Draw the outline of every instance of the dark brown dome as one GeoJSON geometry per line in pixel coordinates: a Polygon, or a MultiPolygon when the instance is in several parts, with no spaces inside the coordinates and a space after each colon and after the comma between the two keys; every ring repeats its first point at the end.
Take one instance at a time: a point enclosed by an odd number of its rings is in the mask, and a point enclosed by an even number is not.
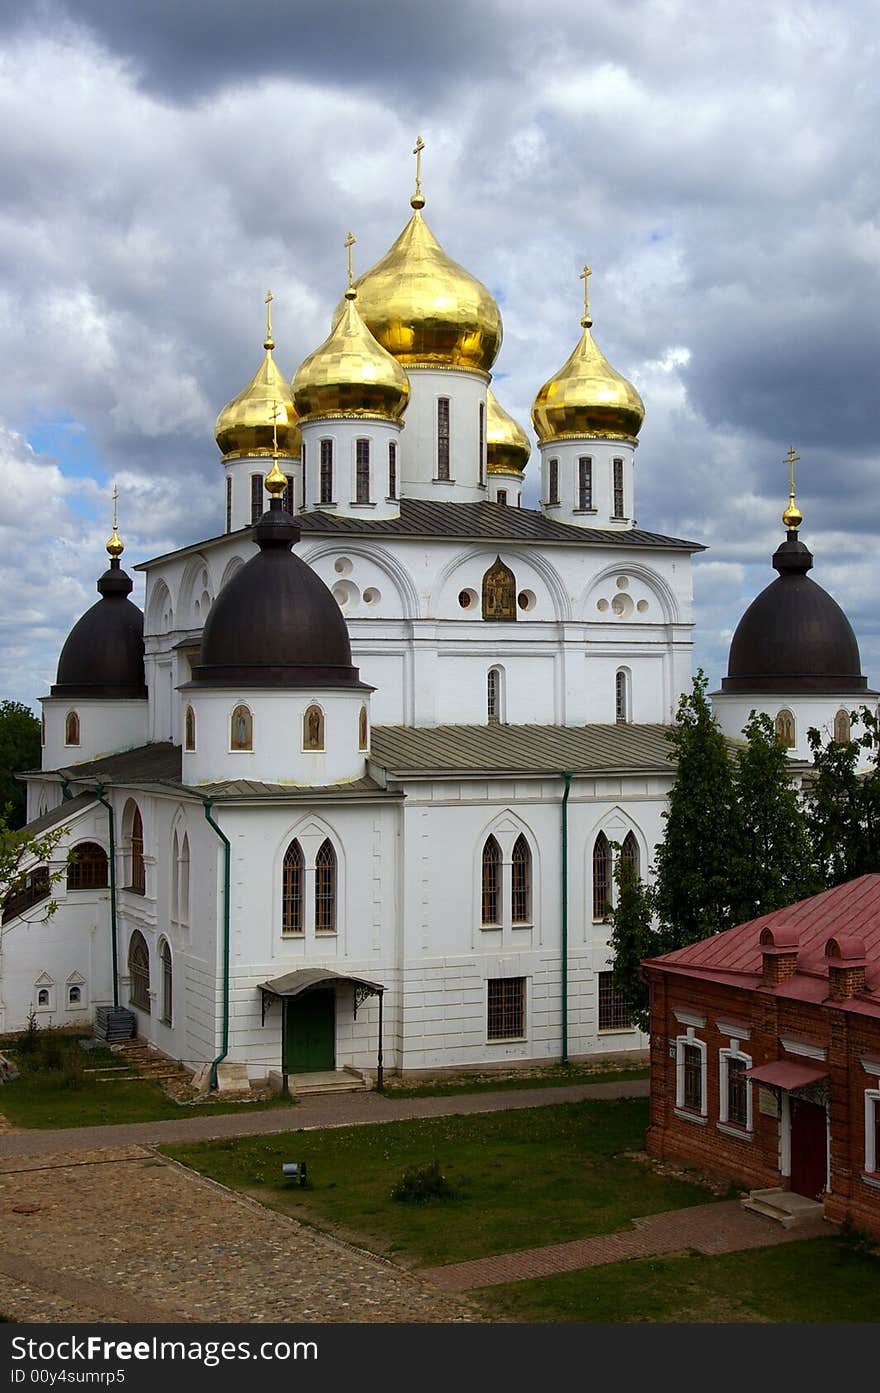
{"type": "Polygon", "coordinates": [[[59,659],[56,683],[49,689],[52,697],[94,697],[104,699],[147,699],[144,669],[143,613],[128,598],[133,586],[130,578],[121,568],[118,558],[113,557],[109,569],[98,579],[97,588],[102,597],[77,622],[66,640],[59,659]]]}

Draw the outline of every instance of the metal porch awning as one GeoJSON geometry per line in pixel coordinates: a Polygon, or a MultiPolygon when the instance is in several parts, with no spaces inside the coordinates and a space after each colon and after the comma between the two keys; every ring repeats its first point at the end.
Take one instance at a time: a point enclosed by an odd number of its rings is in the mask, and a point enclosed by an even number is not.
{"type": "Polygon", "coordinates": [[[746,1077],[758,1083],[782,1088],[789,1091],[801,1088],[820,1081],[829,1077],[828,1068],[821,1068],[789,1060],[778,1060],[748,1069],[745,1073],[746,1077]]]}
{"type": "MultiPolygon", "coordinates": [[[[260,984],[262,1022],[264,1026],[267,998],[291,999],[318,987],[352,986],[354,993],[353,1016],[357,1017],[358,1008],[369,996],[378,996],[379,1002],[377,1070],[377,1088],[380,1092],[383,1087],[383,1009],[384,985],[352,975],[339,973],[327,968],[305,968],[290,972],[260,984]]],[[[282,1058],[284,1055],[283,1035],[286,1019],[286,1011],[282,1019],[282,1058]]],[[[283,1074],[285,1093],[287,1090],[287,1073],[283,1074]]]]}

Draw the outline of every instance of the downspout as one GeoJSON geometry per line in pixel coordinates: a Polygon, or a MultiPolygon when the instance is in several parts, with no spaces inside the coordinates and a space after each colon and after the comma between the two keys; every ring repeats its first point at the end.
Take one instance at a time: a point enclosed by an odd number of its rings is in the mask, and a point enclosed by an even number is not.
{"type": "MultiPolygon", "coordinates": [[[[95,790],[96,799],[107,809],[108,815],[109,843],[109,854],[111,949],[113,985],[113,1000],[114,1010],[119,1009],[118,971],[116,869],[115,848],[115,825],[113,808],[104,795],[104,785],[98,784],[95,790]]],[[[65,797],[69,795],[65,789],[65,797]]]]}
{"type": "Polygon", "coordinates": [[[213,800],[205,796],[203,803],[206,819],[223,843],[224,849],[223,933],[223,1031],[221,1051],[211,1063],[210,1084],[211,1089],[217,1089],[217,1067],[227,1056],[229,1049],[229,1024],[230,1002],[229,976],[230,960],[230,894],[231,872],[231,848],[229,840],[211,815],[213,800]]]}
{"type": "Polygon", "coordinates": [[[571,772],[563,772],[564,790],[561,807],[561,940],[562,1042],[561,1061],[563,1065],[568,1065],[568,804],[573,776],[571,772]]]}
{"type": "Polygon", "coordinates": [[[62,802],[72,798],[70,791],[70,780],[63,776],[61,777],[62,791],[62,802]]]}

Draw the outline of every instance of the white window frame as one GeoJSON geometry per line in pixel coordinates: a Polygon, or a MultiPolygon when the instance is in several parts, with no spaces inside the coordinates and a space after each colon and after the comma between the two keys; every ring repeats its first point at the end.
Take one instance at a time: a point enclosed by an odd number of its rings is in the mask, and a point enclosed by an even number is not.
{"type": "Polygon", "coordinates": [[[707,1061],[707,1044],[695,1037],[694,1026],[689,1026],[685,1035],[676,1037],[676,1082],[675,1105],[677,1114],[686,1119],[708,1118],[707,1061]],[[701,1053],[701,1105],[699,1113],[685,1106],[684,1100],[685,1090],[684,1081],[685,1075],[684,1052],[685,1046],[695,1046],[701,1053]]]}
{"type": "Polygon", "coordinates": [[[874,1113],[875,1109],[880,1111],[880,1089],[865,1090],[865,1172],[873,1178],[880,1172],[880,1157],[875,1152],[875,1140],[876,1134],[874,1113]]]}
{"type": "Polygon", "coordinates": [[[739,1040],[732,1038],[729,1047],[719,1049],[719,1122],[734,1131],[751,1134],[753,1130],[753,1088],[750,1080],[746,1079],[746,1125],[729,1120],[729,1062],[732,1057],[744,1061],[747,1070],[752,1067],[752,1058],[739,1049],[739,1040]]]}

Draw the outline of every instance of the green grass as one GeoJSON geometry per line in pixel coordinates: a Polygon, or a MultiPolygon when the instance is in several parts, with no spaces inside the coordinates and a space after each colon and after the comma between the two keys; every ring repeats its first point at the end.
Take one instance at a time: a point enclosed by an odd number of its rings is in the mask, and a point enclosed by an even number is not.
{"type": "Polygon", "coordinates": [[[342,1233],[366,1247],[412,1265],[442,1264],[625,1228],[632,1217],[708,1202],[714,1198],[705,1188],[676,1178],[657,1175],[651,1168],[620,1153],[642,1148],[647,1118],[647,1099],[589,1102],[469,1116],[457,1116],[168,1147],[163,1150],[190,1167],[300,1219],[342,1233]],[[390,1193],[405,1168],[436,1160],[456,1191],[456,1197],[417,1204],[394,1201],[390,1193]],[[280,1174],[282,1160],[308,1163],[310,1189],[287,1187],[280,1174]]]}
{"type": "Polygon", "coordinates": [[[501,1076],[479,1073],[460,1075],[453,1079],[420,1085],[399,1084],[392,1080],[387,1081],[385,1092],[388,1097],[396,1099],[455,1095],[462,1093],[481,1093],[512,1090],[539,1089],[578,1084],[590,1084],[648,1079],[648,1068],[632,1068],[617,1070],[597,1070],[586,1067],[557,1065],[550,1066],[535,1075],[501,1076]]]}
{"type": "Polygon", "coordinates": [[[534,1281],[514,1283],[473,1293],[494,1319],[528,1322],[759,1322],[875,1322],[880,1320],[880,1257],[840,1237],[827,1237],[719,1256],[684,1255],[625,1262],[534,1281]]]}

